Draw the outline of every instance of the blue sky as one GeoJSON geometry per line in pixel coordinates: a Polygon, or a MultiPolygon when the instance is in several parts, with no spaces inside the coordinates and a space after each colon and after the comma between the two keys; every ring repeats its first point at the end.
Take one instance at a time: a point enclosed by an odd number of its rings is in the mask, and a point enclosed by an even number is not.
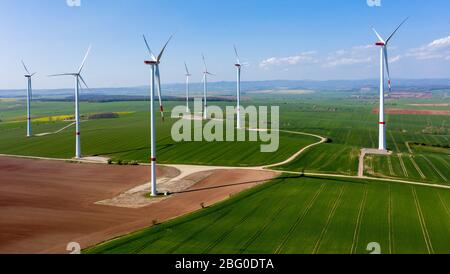
{"type": "Polygon", "coordinates": [[[0,89],[24,88],[25,84],[20,60],[24,59],[31,68],[39,73],[34,81],[35,88],[52,88],[73,87],[72,79],[47,78],[48,74],[73,71],[78,67],[89,44],[93,46],[84,74],[85,78],[92,87],[113,87],[143,85],[148,83],[148,68],[142,64],[147,55],[141,36],[146,33],[155,52],[159,49],[171,33],[177,34],[167,51],[161,67],[163,81],[167,83],[184,82],[184,60],[189,64],[194,81],[200,81],[202,69],[201,52],[205,54],[211,72],[217,74],[212,81],[235,80],[233,43],[238,46],[242,60],[250,64],[243,74],[243,80],[302,79],[324,80],[339,79],[359,79],[376,78],[378,70],[378,49],[372,46],[376,39],[370,28],[373,24],[382,35],[388,35],[403,18],[411,16],[410,20],[392,41],[390,51],[392,78],[450,78],[450,0],[381,0],[381,7],[369,7],[365,0],[135,0],[81,0],[81,7],[69,7],[65,0],[2,0],[0,12],[0,89]]]}

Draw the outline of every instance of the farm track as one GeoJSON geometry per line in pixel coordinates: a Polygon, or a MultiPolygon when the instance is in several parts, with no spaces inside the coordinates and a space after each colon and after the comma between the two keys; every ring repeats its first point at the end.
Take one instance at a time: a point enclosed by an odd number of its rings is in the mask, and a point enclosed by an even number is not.
{"type": "Polygon", "coordinates": [[[401,153],[401,151],[396,141],[395,140],[395,139],[391,131],[389,131],[389,134],[395,146],[397,152],[400,153],[401,153]]]}
{"type": "Polygon", "coordinates": [[[389,171],[391,176],[395,176],[396,175],[393,169],[392,163],[391,156],[388,156],[387,158],[389,171]]]}
{"type": "Polygon", "coordinates": [[[333,206],[327,219],[327,221],[324,227],[323,228],[321,233],[315,245],[312,253],[316,255],[319,251],[322,241],[324,237],[328,231],[328,229],[335,215],[336,211],[339,206],[340,205],[342,196],[345,190],[345,186],[341,186],[339,195],[334,202],[333,206]]]}
{"type": "Polygon", "coordinates": [[[367,199],[368,191],[368,186],[366,185],[364,189],[364,194],[362,199],[360,205],[357,218],[354,234],[351,250],[351,254],[355,254],[356,252],[359,241],[359,237],[361,225],[361,221],[363,217],[364,213],[364,211],[367,199]]]}
{"type": "Polygon", "coordinates": [[[289,240],[292,236],[292,235],[298,226],[304,219],[308,214],[313,206],[317,199],[323,191],[325,187],[325,184],[322,184],[320,188],[315,194],[313,198],[309,201],[307,206],[301,215],[299,215],[294,224],[293,224],[288,232],[278,247],[275,252],[275,254],[281,254],[281,253],[284,248],[284,247],[289,240]]]}
{"type": "Polygon", "coordinates": [[[422,159],[423,157],[427,162],[434,170],[444,181],[444,183],[447,183],[448,181],[447,179],[436,167],[428,158],[423,155],[421,155],[422,159]]]}
{"type": "Polygon", "coordinates": [[[397,154],[399,161],[405,177],[408,178],[409,176],[407,169],[404,162],[402,158],[402,154],[398,153],[400,154],[397,154]]]}
{"type": "Polygon", "coordinates": [[[435,253],[432,245],[428,230],[426,224],[423,214],[417,194],[415,187],[412,186],[412,192],[414,199],[415,204],[422,232],[427,248],[429,254],[433,254],[435,253]]]}
{"type": "Polygon", "coordinates": [[[409,155],[409,158],[411,162],[421,177],[423,179],[427,179],[427,178],[418,165],[414,159],[412,155],[409,155]]]}

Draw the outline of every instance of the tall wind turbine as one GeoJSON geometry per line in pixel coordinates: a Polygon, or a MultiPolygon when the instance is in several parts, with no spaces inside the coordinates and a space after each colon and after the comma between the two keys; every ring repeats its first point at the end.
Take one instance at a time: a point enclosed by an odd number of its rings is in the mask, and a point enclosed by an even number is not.
{"type": "Polygon", "coordinates": [[[30,73],[30,72],[23,61],[22,60],[22,64],[26,72],[26,74],[24,75],[27,79],[27,137],[31,137],[32,135],[31,115],[31,110],[32,90],[32,77],[37,73],[30,73]]]}
{"type": "Polygon", "coordinates": [[[204,66],[204,70],[203,74],[204,74],[203,80],[204,90],[204,104],[203,115],[203,119],[206,120],[208,119],[207,104],[207,95],[208,91],[207,86],[207,76],[209,75],[213,75],[213,74],[209,72],[207,66],[206,61],[204,55],[202,55],[204,66]]]}
{"type": "Polygon", "coordinates": [[[394,31],[388,38],[389,39],[384,40],[378,32],[373,28],[373,30],[379,40],[375,45],[380,47],[380,100],[379,123],[379,151],[387,151],[386,136],[385,108],[384,107],[385,97],[384,86],[385,82],[384,78],[385,74],[385,70],[384,66],[386,65],[386,68],[388,76],[388,83],[389,91],[391,91],[391,81],[390,76],[388,55],[388,51],[387,47],[390,41],[403,24],[409,19],[407,17],[394,31]]]}
{"type": "Polygon", "coordinates": [[[158,81],[157,86],[161,113],[163,114],[162,100],[161,95],[161,84],[159,66],[160,62],[165,50],[173,36],[170,37],[162,49],[159,55],[156,58],[151,50],[149,45],[144,35],[143,37],[150,56],[150,60],[143,61],[145,64],[150,66],[151,70],[151,74],[150,81],[151,81],[150,88],[150,104],[151,138],[151,196],[155,198],[158,194],[157,189],[156,164],[156,137],[155,122],[154,111],[155,81],[155,77],[158,81]]]}
{"type": "Polygon", "coordinates": [[[69,76],[73,76],[75,79],[75,109],[76,131],[76,153],[75,157],[76,159],[80,159],[82,157],[81,152],[81,144],[80,137],[81,139],[80,124],[80,120],[79,97],[79,91],[81,86],[81,82],[87,89],[88,87],[81,74],[82,71],[85,65],[86,61],[91,49],[90,45],[79,68],[77,72],[71,73],[66,73],[60,74],[50,75],[50,77],[69,76]]]}
{"type": "Polygon", "coordinates": [[[189,71],[186,63],[185,62],[186,78],[186,113],[189,113],[190,111],[189,107],[190,89],[190,79],[191,75],[189,71]]]}
{"type": "Polygon", "coordinates": [[[242,66],[236,46],[234,46],[235,53],[236,57],[236,61],[237,60],[235,65],[237,70],[237,128],[240,129],[241,129],[241,107],[240,103],[241,87],[241,70],[242,66]]]}

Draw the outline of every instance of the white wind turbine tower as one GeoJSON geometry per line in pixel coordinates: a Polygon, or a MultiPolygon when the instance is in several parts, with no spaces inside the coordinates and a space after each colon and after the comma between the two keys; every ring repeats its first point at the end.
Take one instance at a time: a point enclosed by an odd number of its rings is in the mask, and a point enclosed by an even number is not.
{"type": "Polygon", "coordinates": [[[208,91],[207,86],[207,76],[210,75],[215,75],[208,71],[206,61],[204,55],[202,55],[204,66],[204,70],[203,74],[204,74],[203,80],[204,90],[204,104],[203,115],[203,119],[206,120],[208,119],[208,115],[207,108],[208,107],[207,102],[207,95],[208,91]]]}
{"type": "Polygon", "coordinates": [[[385,85],[384,75],[385,71],[384,67],[386,64],[386,68],[388,76],[388,82],[389,92],[391,89],[391,82],[389,68],[388,51],[387,47],[390,41],[403,24],[409,19],[407,17],[395,30],[388,38],[389,39],[384,40],[378,32],[373,28],[373,30],[379,40],[375,45],[380,47],[380,96],[379,125],[379,151],[387,151],[386,136],[385,105],[384,104],[385,100],[384,83],[385,85]]]}
{"type": "Polygon", "coordinates": [[[241,70],[242,66],[236,46],[234,46],[235,53],[237,62],[236,63],[235,65],[237,69],[237,128],[240,129],[241,129],[241,107],[240,103],[241,87],[241,70]]]}
{"type": "Polygon", "coordinates": [[[24,75],[27,79],[27,137],[31,137],[32,135],[31,116],[31,110],[32,90],[32,77],[37,73],[30,73],[30,72],[23,61],[22,60],[22,64],[26,72],[26,74],[24,75]]]}
{"type": "Polygon", "coordinates": [[[85,85],[87,89],[88,87],[81,74],[82,71],[85,65],[86,61],[91,49],[90,45],[81,64],[77,72],[73,73],[67,73],[51,75],[49,76],[51,77],[67,76],[71,76],[75,77],[75,109],[76,131],[76,153],[75,157],[76,159],[80,159],[82,157],[81,152],[81,144],[80,140],[81,136],[80,127],[80,120],[79,97],[79,92],[81,85],[81,83],[85,85]]]}
{"type": "Polygon", "coordinates": [[[186,113],[189,113],[190,111],[189,107],[190,89],[190,77],[192,76],[189,71],[186,63],[185,62],[186,78],[186,113]]]}
{"type": "Polygon", "coordinates": [[[159,66],[161,59],[166,48],[173,36],[170,37],[162,49],[159,55],[156,58],[151,50],[145,36],[143,36],[144,40],[150,56],[150,60],[143,61],[145,64],[150,66],[151,70],[151,74],[150,81],[151,79],[150,90],[150,104],[151,138],[151,196],[155,198],[158,194],[157,189],[156,164],[156,135],[155,124],[154,111],[155,81],[155,77],[158,82],[157,89],[158,87],[158,94],[160,105],[160,109],[163,116],[163,111],[161,93],[161,84],[159,66]]]}

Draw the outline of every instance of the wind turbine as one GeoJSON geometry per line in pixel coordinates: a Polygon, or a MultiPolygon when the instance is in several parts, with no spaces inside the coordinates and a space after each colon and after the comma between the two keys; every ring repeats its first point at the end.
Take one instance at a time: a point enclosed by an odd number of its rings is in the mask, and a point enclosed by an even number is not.
{"type": "Polygon", "coordinates": [[[235,65],[237,70],[237,128],[240,129],[241,129],[241,109],[240,105],[241,85],[241,70],[242,66],[236,46],[234,46],[234,47],[236,58],[237,61],[235,65]]]}
{"type": "Polygon", "coordinates": [[[391,90],[391,81],[389,68],[388,51],[387,47],[390,41],[403,24],[409,19],[407,17],[394,31],[388,38],[389,39],[384,40],[378,32],[373,28],[372,28],[374,32],[379,40],[375,45],[380,47],[380,100],[379,123],[379,151],[387,151],[386,136],[385,108],[384,107],[385,97],[384,86],[385,82],[384,78],[385,74],[385,70],[384,66],[386,65],[386,68],[388,77],[388,81],[389,93],[391,90]]]}
{"type": "Polygon", "coordinates": [[[213,74],[208,71],[206,61],[204,55],[202,54],[203,61],[204,65],[204,70],[203,74],[204,74],[203,80],[204,90],[204,104],[203,115],[203,119],[206,120],[208,119],[207,104],[207,95],[208,91],[207,86],[207,76],[209,75],[213,75],[211,76],[215,75],[213,74]]]}
{"type": "Polygon", "coordinates": [[[26,74],[24,75],[27,79],[27,137],[31,137],[32,135],[31,116],[31,110],[32,90],[32,77],[37,73],[30,73],[23,60],[22,63],[22,64],[26,72],[26,74]]]}
{"type": "Polygon", "coordinates": [[[189,98],[190,88],[189,84],[190,77],[191,75],[189,71],[186,63],[185,62],[186,78],[186,113],[188,113],[190,112],[189,105],[189,98]]]}
{"type": "Polygon", "coordinates": [[[81,134],[80,129],[80,120],[79,97],[79,91],[81,87],[81,83],[88,88],[89,88],[83,78],[81,74],[82,71],[85,65],[86,61],[91,49],[90,45],[79,68],[76,73],[67,73],[51,75],[49,76],[51,77],[67,76],[71,76],[75,77],[75,109],[76,131],[76,153],[75,157],[76,159],[80,159],[82,157],[81,152],[81,143],[80,138],[81,134]]]}
{"type": "Polygon", "coordinates": [[[155,77],[158,82],[157,88],[160,105],[160,110],[163,116],[163,111],[161,93],[161,86],[159,66],[162,57],[165,50],[172,38],[172,36],[170,37],[162,49],[159,55],[156,58],[151,50],[149,45],[144,35],[143,37],[150,56],[150,60],[143,61],[145,64],[150,66],[151,70],[151,74],[150,81],[151,81],[150,88],[150,110],[151,132],[151,196],[155,198],[158,194],[157,189],[156,166],[156,140],[155,119],[154,115],[155,77]]]}

